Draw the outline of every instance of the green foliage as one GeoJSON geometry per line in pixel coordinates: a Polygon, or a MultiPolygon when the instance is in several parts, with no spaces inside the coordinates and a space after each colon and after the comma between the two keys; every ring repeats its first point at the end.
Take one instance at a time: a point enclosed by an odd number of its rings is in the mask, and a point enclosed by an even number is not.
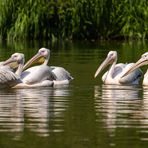
{"type": "Polygon", "coordinates": [[[122,22],[123,26],[121,30],[121,34],[128,37],[133,38],[146,38],[146,37],[148,34],[148,5],[148,1],[144,0],[138,1],[140,0],[130,0],[132,1],[125,0],[123,4],[124,4],[124,9],[122,9],[121,17],[122,16],[122,22]],[[124,17],[125,16],[127,17],[124,17]]]}
{"type": "Polygon", "coordinates": [[[148,37],[148,2],[145,0],[82,0],[18,0],[0,0],[0,37],[4,39],[48,39],[52,40],[61,39],[105,39],[121,37],[124,38],[129,38],[144,39],[148,37]]]}

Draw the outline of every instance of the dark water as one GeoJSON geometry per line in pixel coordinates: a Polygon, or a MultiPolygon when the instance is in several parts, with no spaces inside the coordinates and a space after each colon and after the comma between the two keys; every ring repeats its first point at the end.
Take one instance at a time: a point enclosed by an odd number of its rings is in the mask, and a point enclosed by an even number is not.
{"type": "MultiPolygon", "coordinates": [[[[1,61],[8,58],[14,52],[24,52],[27,60],[37,52],[39,48],[43,46],[51,49],[51,58],[48,65],[53,65],[62,66],[70,72],[74,78],[70,85],[66,87],[27,89],[4,89],[0,90],[0,148],[7,148],[11,147],[20,148],[39,148],[43,147],[60,148],[89,148],[102,147],[106,148],[111,147],[123,148],[128,147],[141,148],[146,148],[148,144],[148,87],[144,87],[141,85],[130,86],[108,85],[103,85],[101,81],[101,76],[95,79],[93,77],[96,70],[100,63],[106,56],[109,50],[118,50],[119,62],[134,62],[140,57],[142,53],[146,52],[148,48],[148,44],[141,42],[132,42],[128,43],[124,42],[104,42],[90,43],[86,42],[72,43],[59,43],[51,44],[47,42],[27,43],[1,43],[0,48],[0,55],[1,61]]],[[[145,73],[145,71],[148,67],[142,68],[145,73]]]]}

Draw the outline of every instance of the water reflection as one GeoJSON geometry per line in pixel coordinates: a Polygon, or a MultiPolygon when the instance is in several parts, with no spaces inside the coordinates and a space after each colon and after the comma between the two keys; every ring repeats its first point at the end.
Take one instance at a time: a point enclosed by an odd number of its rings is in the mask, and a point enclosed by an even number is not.
{"type": "Polygon", "coordinates": [[[18,136],[23,130],[24,121],[24,117],[22,105],[22,100],[19,96],[18,94],[14,93],[14,94],[10,92],[0,91],[0,132],[7,132],[15,134],[18,136]]]}
{"type": "Polygon", "coordinates": [[[69,89],[70,88],[66,87],[64,88],[55,88],[33,89],[16,89],[9,91],[11,92],[5,91],[7,90],[0,91],[0,132],[11,133],[12,133],[13,137],[15,138],[19,138],[24,130],[26,128],[40,136],[49,136],[51,131],[52,132],[56,132],[64,130],[63,129],[62,125],[60,126],[56,126],[55,124],[61,124],[61,122],[59,123],[59,117],[62,121],[63,117],[63,114],[66,109],[68,105],[68,102],[67,97],[69,94],[69,89]]]}
{"type": "Polygon", "coordinates": [[[142,130],[139,132],[145,134],[146,132],[146,136],[142,137],[142,140],[146,141],[144,140],[148,141],[147,132],[148,134],[148,86],[143,86],[143,97],[142,108],[143,112],[142,110],[141,115],[143,118],[140,120],[142,125],[143,125],[143,130],[142,130]]]}
{"type": "Polygon", "coordinates": [[[103,119],[102,119],[105,126],[104,128],[110,133],[110,136],[114,136],[117,127],[119,127],[126,128],[133,127],[139,123],[139,119],[141,115],[140,113],[141,111],[141,103],[142,99],[139,97],[140,89],[140,88],[133,86],[128,86],[108,85],[103,85],[101,86],[96,86],[94,87],[95,107],[97,116],[97,122],[101,122],[99,121],[101,115],[103,119]]]}

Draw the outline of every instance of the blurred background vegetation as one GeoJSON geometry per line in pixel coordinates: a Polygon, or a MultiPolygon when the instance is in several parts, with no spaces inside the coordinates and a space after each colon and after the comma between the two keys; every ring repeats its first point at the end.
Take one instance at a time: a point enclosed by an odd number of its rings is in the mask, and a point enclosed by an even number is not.
{"type": "Polygon", "coordinates": [[[80,39],[84,40],[109,39],[144,39],[148,38],[148,0],[18,0],[0,0],[0,38],[9,40],[34,39],[48,39],[53,40],[62,39],[75,40],[80,39]]]}

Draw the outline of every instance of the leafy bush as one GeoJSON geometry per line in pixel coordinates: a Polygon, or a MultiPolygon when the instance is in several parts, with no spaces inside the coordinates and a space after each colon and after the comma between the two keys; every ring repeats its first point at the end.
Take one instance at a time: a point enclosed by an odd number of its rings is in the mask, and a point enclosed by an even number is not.
{"type": "Polygon", "coordinates": [[[148,37],[148,2],[145,0],[115,0],[53,0],[0,0],[0,37],[3,39],[48,39],[52,40],[59,39],[101,39],[124,38],[133,39],[133,38],[140,39],[138,38],[144,39],[148,37]]]}

